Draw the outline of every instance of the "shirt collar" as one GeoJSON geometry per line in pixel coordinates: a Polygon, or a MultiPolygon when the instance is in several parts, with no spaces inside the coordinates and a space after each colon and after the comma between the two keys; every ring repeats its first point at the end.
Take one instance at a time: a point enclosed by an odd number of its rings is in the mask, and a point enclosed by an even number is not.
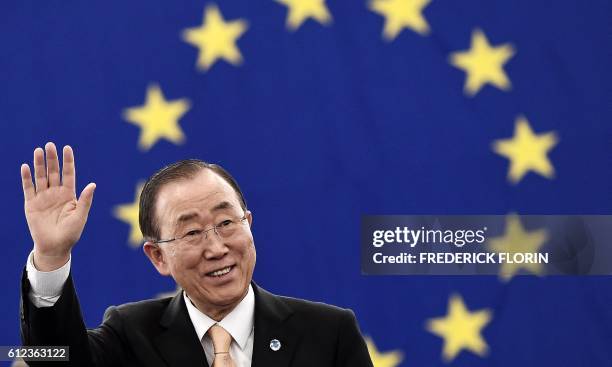
{"type": "Polygon", "coordinates": [[[201,340],[207,332],[209,328],[215,324],[218,324],[231,334],[232,337],[240,347],[241,349],[245,348],[249,336],[253,328],[254,320],[255,299],[253,289],[249,283],[247,294],[235,308],[219,322],[217,322],[199,310],[194,306],[185,292],[183,292],[184,300],[191,320],[199,340],[201,340]]]}

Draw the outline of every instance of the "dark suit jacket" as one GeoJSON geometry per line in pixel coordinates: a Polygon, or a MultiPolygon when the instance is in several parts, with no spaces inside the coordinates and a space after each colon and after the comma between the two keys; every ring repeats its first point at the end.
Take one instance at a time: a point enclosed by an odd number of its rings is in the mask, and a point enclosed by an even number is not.
{"type": "MultiPolygon", "coordinates": [[[[21,320],[21,330],[23,345],[70,346],[70,366],[108,366],[145,367],[170,366],[182,367],[193,366],[208,366],[204,352],[188,314],[183,297],[180,293],[172,298],[149,300],[109,307],[105,313],[103,323],[96,329],[86,329],[71,276],[65,283],[61,297],[53,307],[37,308],[29,300],[30,285],[25,270],[22,279],[21,320]]],[[[324,304],[273,295],[252,283],[255,296],[254,340],[252,360],[252,367],[292,366],[317,367],[331,366],[372,367],[372,363],[352,311],[324,304]],[[269,347],[272,339],[278,339],[281,343],[281,349],[275,352],[269,347]]],[[[29,362],[32,367],[40,364],[29,362]]]]}

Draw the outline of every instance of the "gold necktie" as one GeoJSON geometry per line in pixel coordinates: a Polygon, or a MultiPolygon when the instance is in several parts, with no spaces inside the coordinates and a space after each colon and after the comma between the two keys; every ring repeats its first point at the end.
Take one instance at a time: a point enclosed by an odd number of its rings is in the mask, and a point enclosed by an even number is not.
{"type": "Polygon", "coordinates": [[[223,328],[216,324],[209,328],[207,333],[211,339],[213,344],[214,350],[214,357],[213,362],[211,367],[236,367],[229,353],[230,346],[232,339],[231,335],[223,328]]]}

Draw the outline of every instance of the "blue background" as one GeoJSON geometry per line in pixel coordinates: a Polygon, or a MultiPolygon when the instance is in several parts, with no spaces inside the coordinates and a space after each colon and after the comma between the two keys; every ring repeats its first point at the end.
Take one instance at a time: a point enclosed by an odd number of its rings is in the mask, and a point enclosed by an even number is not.
{"type": "Polygon", "coordinates": [[[219,163],[233,173],[242,187],[254,218],[253,229],[258,256],[254,280],[272,292],[336,304],[354,309],[364,334],[372,337],[380,351],[401,350],[405,357],[401,366],[442,366],[442,339],[424,330],[426,319],[445,315],[450,294],[459,293],[470,310],[489,308],[494,316],[481,333],[491,349],[485,358],[464,350],[449,364],[456,366],[612,366],[612,280],[608,277],[518,277],[505,284],[497,277],[364,276],[360,274],[359,227],[361,214],[610,214],[612,205],[612,71],[612,3],[605,1],[433,1],[423,12],[433,31],[424,37],[406,28],[392,43],[381,39],[384,18],[370,11],[364,1],[326,1],[334,22],[328,27],[309,19],[294,33],[285,28],[286,7],[272,1],[226,0],[218,5],[226,20],[246,19],[250,26],[237,43],[245,62],[237,67],[220,60],[205,74],[194,68],[198,50],[181,39],[182,30],[201,25],[205,1],[36,1],[4,1],[0,6],[0,188],[3,192],[0,345],[19,344],[18,302],[20,273],[32,245],[23,212],[19,165],[32,159],[32,150],[48,141],[75,148],[79,192],[88,181],[98,183],[93,205],[85,231],[73,252],[73,273],[87,325],[98,325],[107,306],[147,298],[175,289],[172,280],[159,276],[140,250],[128,245],[129,226],[112,215],[115,206],[133,202],[137,184],[165,164],[189,157],[219,163]],[[473,29],[482,28],[492,45],[511,43],[517,52],[504,68],[513,85],[508,92],[486,85],[474,98],[463,95],[464,72],[448,64],[450,53],[468,49],[473,29]],[[506,178],[509,161],[490,150],[493,141],[512,137],[516,116],[525,115],[536,133],[555,131],[561,140],[548,156],[556,171],[554,180],[530,173],[514,186],[506,178]],[[143,104],[147,86],[158,82],[167,100],[189,98],[192,107],[179,121],[187,139],[181,146],[161,139],[146,153],[137,147],[140,128],[123,120],[122,110],[143,104]]]}

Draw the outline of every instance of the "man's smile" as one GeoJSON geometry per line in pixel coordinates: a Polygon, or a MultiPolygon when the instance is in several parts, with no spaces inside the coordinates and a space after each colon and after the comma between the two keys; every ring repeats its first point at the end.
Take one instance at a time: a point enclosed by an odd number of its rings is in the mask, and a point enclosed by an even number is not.
{"type": "Polygon", "coordinates": [[[221,268],[216,268],[218,269],[212,271],[205,274],[208,277],[222,278],[226,276],[228,274],[234,269],[235,265],[231,265],[221,268]]]}

